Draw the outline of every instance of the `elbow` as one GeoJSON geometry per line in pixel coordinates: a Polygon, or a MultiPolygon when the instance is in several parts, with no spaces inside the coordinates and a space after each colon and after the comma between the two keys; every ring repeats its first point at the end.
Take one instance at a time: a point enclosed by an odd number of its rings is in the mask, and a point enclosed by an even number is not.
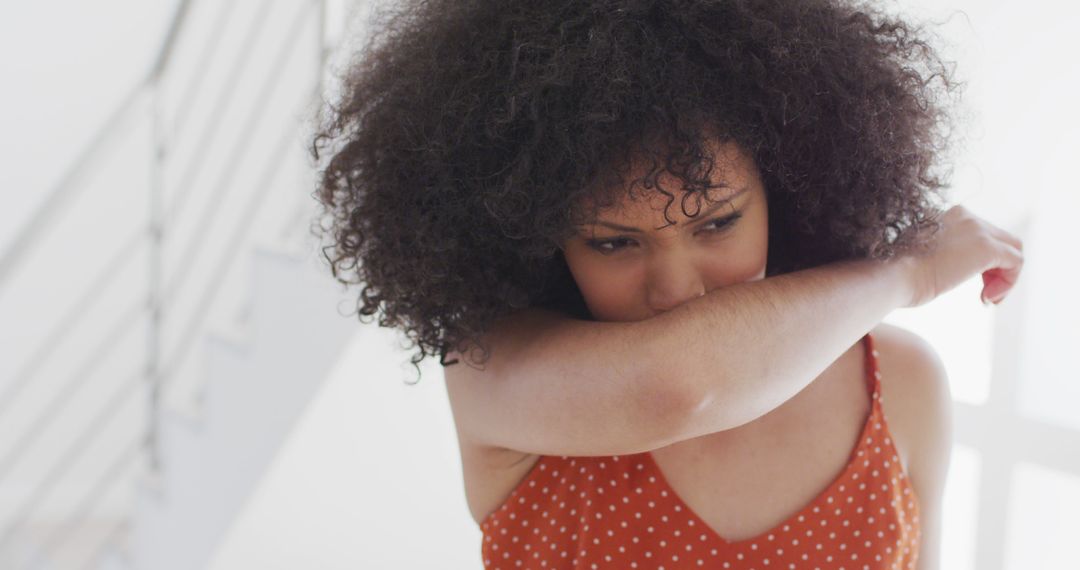
{"type": "Polygon", "coordinates": [[[753,420],[745,410],[731,404],[739,400],[723,389],[724,383],[718,370],[705,382],[699,381],[689,378],[673,378],[662,376],[656,391],[660,400],[664,402],[665,416],[658,421],[662,428],[663,435],[662,440],[666,445],[738,427],[753,420]]]}
{"type": "Polygon", "coordinates": [[[710,432],[707,426],[717,423],[708,419],[716,420],[715,411],[711,396],[706,395],[696,386],[686,380],[659,374],[653,377],[651,414],[653,419],[652,425],[656,426],[653,442],[654,449],[703,435],[710,432]]]}

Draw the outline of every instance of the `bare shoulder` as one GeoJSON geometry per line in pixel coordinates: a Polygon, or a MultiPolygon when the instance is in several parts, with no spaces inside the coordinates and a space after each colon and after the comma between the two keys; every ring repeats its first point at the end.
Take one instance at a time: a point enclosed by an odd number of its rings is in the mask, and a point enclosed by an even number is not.
{"type": "Polygon", "coordinates": [[[927,341],[919,335],[905,328],[887,323],[880,323],[871,332],[879,354],[878,359],[883,383],[887,383],[883,390],[891,390],[897,399],[905,400],[907,404],[926,402],[926,397],[939,396],[948,393],[948,380],[944,364],[936,349],[927,341]]]}
{"type": "Polygon", "coordinates": [[[903,464],[918,498],[920,509],[921,543],[918,570],[935,570],[940,567],[940,550],[943,496],[950,462],[953,437],[952,399],[945,367],[936,350],[924,339],[913,332],[898,326],[882,323],[871,331],[877,349],[882,391],[881,404],[903,464]]]}
{"type": "Polygon", "coordinates": [[[945,366],[936,349],[919,335],[905,328],[882,322],[871,331],[878,354],[879,370],[881,374],[882,406],[898,444],[903,444],[908,449],[901,449],[909,456],[919,451],[918,447],[925,442],[939,438],[946,427],[941,424],[947,420],[952,400],[945,366]]]}

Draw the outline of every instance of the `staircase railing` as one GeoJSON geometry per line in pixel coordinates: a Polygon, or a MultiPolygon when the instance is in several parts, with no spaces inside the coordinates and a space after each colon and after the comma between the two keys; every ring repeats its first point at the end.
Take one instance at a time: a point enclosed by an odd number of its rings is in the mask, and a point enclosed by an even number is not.
{"type": "MultiPolygon", "coordinates": [[[[151,121],[153,149],[147,220],[121,242],[90,278],[77,283],[71,297],[76,299],[48,331],[21,368],[0,390],[0,419],[18,409],[25,415],[25,389],[41,376],[47,362],[66,356],[57,349],[122,273],[145,249],[149,288],[100,331],[88,356],[31,417],[26,429],[12,438],[14,444],[0,455],[0,486],[9,479],[53,423],[62,419],[94,387],[84,380],[118,349],[119,339],[142,323],[146,325],[146,360],[132,362],[132,370],[80,427],[77,436],[52,455],[46,472],[7,519],[0,518],[0,560],[18,545],[23,553],[12,568],[37,568],[53,553],[61,550],[91,517],[98,503],[132,477],[140,463],[152,475],[160,469],[158,434],[163,396],[175,374],[191,356],[209,317],[210,307],[221,292],[227,270],[243,249],[235,246],[249,236],[259,208],[266,200],[260,190],[269,187],[287,151],[299,148],[296,123],[288,121],[262,162],[262,173],[254,188],[244,189],[235,180],[240,164],[253,147],[244,137],[237,137],[211,189],[215,196],[198,213],[192,210],[196,176],[206,171],[209,142],[218,138],[225,113],[238,91],[238,82],[255,56],[254,45],[265,31],[275,0],[267,0],[249,22],[238,54],[196,140],[201,143],[186,165],[175,164],[169,153],[189,131],[196,97],[205,92],[205,72],[226,33],[237,2],[220,3],[209,37],[203,41],[192,79],[184,84],[173,123],[167,125],[161,97],[178,46],[185,37],[193,0],[180,0],[159,53],[142,80],[123,98],[20,230],[0,259],[0,297],[13,281],[26,276],[19,271],[45,237],[61,228],[59,218],[90,185],[84,183],[139,121],[151,121]],[[46,500],[125,408],[139,403],[141,397],[146,408],[145,427],[117,449],[62,523],[41,540],[18,542],[46,500]],[[166,354],[162,340],[165,318],[180,292],[196,289],[190,282],[193,263],[216,246],[206,238],[216,221],[230,224],[228,248],[215,265],[209,285],[197,291],[195,309],[188,314],[176,349],[166,354]],[[184,243],[170,283],[165,283],[164,249],[174,227],[192,214],[198,217],[193,237],[184,243]],[[247,190],[245,214],[231,220],[222,219],[218,204],[230,194],[247,190]],[[167,201],[165,169],[183,167],[171,201],[167,201]]],[[[267,112],[272,95],[282,88],[286,60],[295,53],[314,17],[318,44],[311,98],[320,95],[327,51],[325,23],[328,0],[306,0],[296,3],[287,32],[277,39],[269,71],[259,84],[259,96],[246,107],[242,133],[274,119],[267,112]]],[[[100,554],[125,536],[129,521],[120,519],[77,567],[95,567],[100,554]]]]}

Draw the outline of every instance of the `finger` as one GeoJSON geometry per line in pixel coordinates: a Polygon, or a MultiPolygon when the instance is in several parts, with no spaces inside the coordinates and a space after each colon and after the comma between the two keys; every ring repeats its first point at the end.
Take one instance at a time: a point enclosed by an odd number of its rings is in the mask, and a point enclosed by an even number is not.
{"type": "Polygon", "coordinates": [[[1000,302],[1015,285],[1023,266],[1023,256],[1021,252],[1010,246],[1006,245],[1005,250],[1007,262],[983,273],[984,289],[982,295],[983,299],[996,303],[1000,302]]]}
{"type": "Polygon", "coordinates": [[[1010,290],[1011,285],[1002,275],[1002,271],[998,269],[994,269],[986,271],[982,274],[983,288],[980,294],[980,297],[983,303],[992,302],[1000,299],[1006,293],[1010,290]]]}
{"type": "Polygon", "coordinates": [[[1009,271],[1014,271],[1018,273],[1024,262],[1024,257],[1022,251],[1018,248],[1008,243],[1002,243],[1000,246],[1001,259],[999,265],[1000,268],[1009,271]]]}

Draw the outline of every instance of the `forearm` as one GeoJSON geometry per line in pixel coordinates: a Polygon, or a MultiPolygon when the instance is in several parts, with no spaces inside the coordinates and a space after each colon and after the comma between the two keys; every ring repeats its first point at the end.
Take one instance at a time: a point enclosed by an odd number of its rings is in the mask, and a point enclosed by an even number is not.
{"type": "Polygon", "coordinates": [[[682,439],[737,427],[764,415],[797,394],[894,309],[907,305],[912,295],[905,259],[887,262],[864,260],[841,262],[720,288],[656,317],[638,323],[641,342],[626,358],[639,359],[651,375],[681,390],[687,407],[673,434],[682,439]]]}
{"type": "Polygon", "coordinates": [[[719,288],[653,318],[630,322],[600,322],[571,319],[557,313],[538,309],[527,310],[496,323],[488,335],[491,351],[488,366],[494,377],[510,377],[526,383],[551,383],[552,377],[577,382],[599,382],[635,392],[643,399],[639,410],[644,418],[659,415],[668,424],[657,430],[675,441],[736,427],[764,415],[798,393],[891,311],[910,302],[911,288],[903,262],[853,261],[842,262],[719,288]]]}

